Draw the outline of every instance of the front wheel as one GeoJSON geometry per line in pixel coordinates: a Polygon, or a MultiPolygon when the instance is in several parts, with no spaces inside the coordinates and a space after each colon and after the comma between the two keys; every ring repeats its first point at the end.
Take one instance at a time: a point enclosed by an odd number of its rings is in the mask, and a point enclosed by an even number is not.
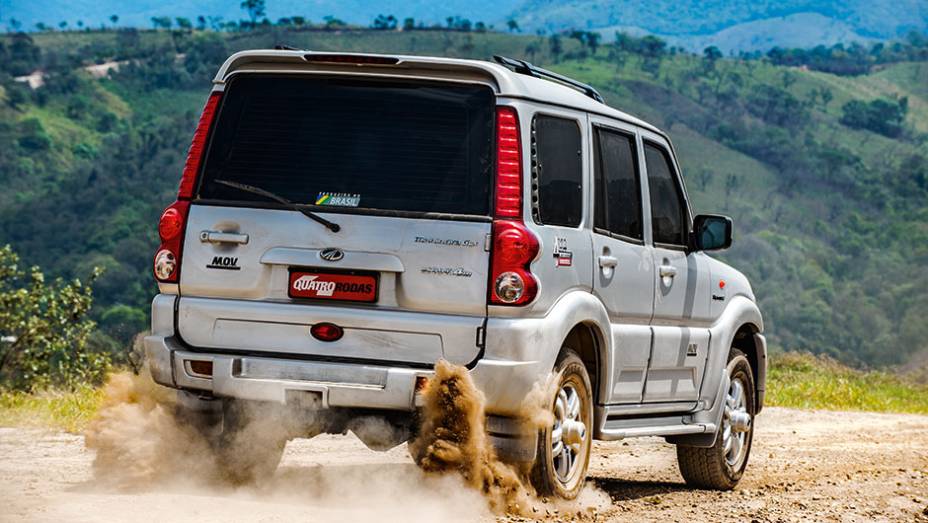
{"type": "Polygon", "coordinates": [[[729,389],[726,395],[721,429],[712,447],[702,448],[678,445],[677,450],[678,463],[681,474],[688,485],[700,488],[719,490],[732,490],[742,477],[747,464],[753,438],[755,406],[754,383],[751,367],[745,355],[740,350],[731,349],[727,370],[730,381],[729,389]]]}
{"type": "Polygon", "coordinates": [[[592,396],[589,376],[581,359],[570,349],[564,348],[554,370],[557,377],[548,404],[554,415],[552,425],[539,430],[538,448],[531,475],[532,483],[540,495],[555,496],[565,499],[575,499],[584,485],[591,451],[592,429],[592,396]]]}

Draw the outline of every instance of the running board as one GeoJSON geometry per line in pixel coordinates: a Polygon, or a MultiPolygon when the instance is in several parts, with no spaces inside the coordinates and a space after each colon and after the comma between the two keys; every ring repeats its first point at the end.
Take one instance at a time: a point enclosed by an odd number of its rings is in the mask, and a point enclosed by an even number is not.
{"type": "Polygon", "coordinates": [[[643,419],[611,419],[605,418],[605,422],[600,426],[595,439],[610,441],[619,440],[625,438],[655,436],[671,436],[710,433],[716,432],[717,426],[713,423],[692,423],[689,416],[671,416],[669,417],[651,417],[643,419]]]}

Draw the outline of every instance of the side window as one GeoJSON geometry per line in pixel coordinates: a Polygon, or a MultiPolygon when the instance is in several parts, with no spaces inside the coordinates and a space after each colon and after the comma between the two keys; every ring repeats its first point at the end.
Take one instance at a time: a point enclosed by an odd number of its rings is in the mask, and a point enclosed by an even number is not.
{"type": "Polygon", "coordinates": [[[662,147],[649,143],[645,143],[645,157],[650,193],[653,239],[654,243],[677,245],[687,245],[687,220],[686,209],[682,193],[676,177],[672,169],[668,154],[662,147]]]}
{"type": "Polygon", "coordinates": [[[598,128],[595,131],[596,156],[595,161],[595,215],[594,226],[598,229],[603,230],[635,240],[643,240],[641,189],[633,136],[598,128]]]}
{"type": "Polygon", "coordinates": [[[542,224],[578,227],[582,218],[582,168],[580,127],[575,120],[539,115],[533,119],[532,130],[533,183],[537,201],[533,207],[535,221],[542,224]]]}

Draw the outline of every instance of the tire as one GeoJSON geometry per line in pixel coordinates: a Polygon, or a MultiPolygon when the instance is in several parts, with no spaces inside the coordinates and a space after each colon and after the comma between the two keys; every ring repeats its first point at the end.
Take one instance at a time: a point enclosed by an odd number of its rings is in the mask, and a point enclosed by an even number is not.
{"type": "Polygon", "coordinates": [[[289,438],[285,423],[281,423],[276,409],[268,406],[235,400],[193,400],[188,396],[187,400],[178,403],[177,415],[179,420],[196,428],[206,441],[212,451],[218,479],[237,485],[263,481],[272,477],[281,460],[285,446],[289,438]]]}
{"type": "Polygon", "coordinates": [[[677,445],[677,454],[679,469],[686,483],[692,487],[715,490],[732,490],[742,478],[747,465],[754,433],[755,395],[754,380],[750,364],[742,351],[732,348],[729,355],[727,371],[732,382],[726,395],[727,404],[713,447],[705,448],[677,445]],[[738,401],[736,388],[740,388],[742,400],[738,401]],[[746,431],[744,414],[748,414],[746,431]],[[732,413],[742,415],[733,417],[732,413]]]}
{"type": "Polygon", "coordinates": [[[571,349],[564,347],[554,369],[557,385],[550,393],[549,405],[555,415],[554,425],[539,430],[537,454],[530,475],[531,481],[538,494],[570,500],[576,498],[584,485],[591,452],[593,410],[592,389],[587,371],[581,359],[571,349]],[[553,439],[560,435],[560,447],[553,439]]]}

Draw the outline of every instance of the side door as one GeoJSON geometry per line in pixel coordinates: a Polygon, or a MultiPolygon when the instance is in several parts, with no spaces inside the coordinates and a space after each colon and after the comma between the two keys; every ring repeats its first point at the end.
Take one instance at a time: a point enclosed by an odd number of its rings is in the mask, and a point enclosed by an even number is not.
{"type": "Polygon", "coordinates": [[[651,248],[645,243],[644,196],[641,180],[637,134],[634,128],[608,121],[593,119],[592,131],[594,188],[593,195],[593,290],[606,307],[609,314],[613,341],[611,383],[606,403],[641,403],[650,353],[652,333],[650,325],[654,296],[654,265],[651,248]]]}
{"type": "Polygon", "coordinates": [[[643,398],[643,402],[685,402],[697,400],[707,358],[709,342],[708,318],[709,314],[709,266],[703,254],[688,252],[688,242],[691,225],[691,215],[681,177],[669,144],[664,138],[642,130],[642,146],[648,183],[654,262],[654,310],[651,323],[654,336],[643,398]]]}

